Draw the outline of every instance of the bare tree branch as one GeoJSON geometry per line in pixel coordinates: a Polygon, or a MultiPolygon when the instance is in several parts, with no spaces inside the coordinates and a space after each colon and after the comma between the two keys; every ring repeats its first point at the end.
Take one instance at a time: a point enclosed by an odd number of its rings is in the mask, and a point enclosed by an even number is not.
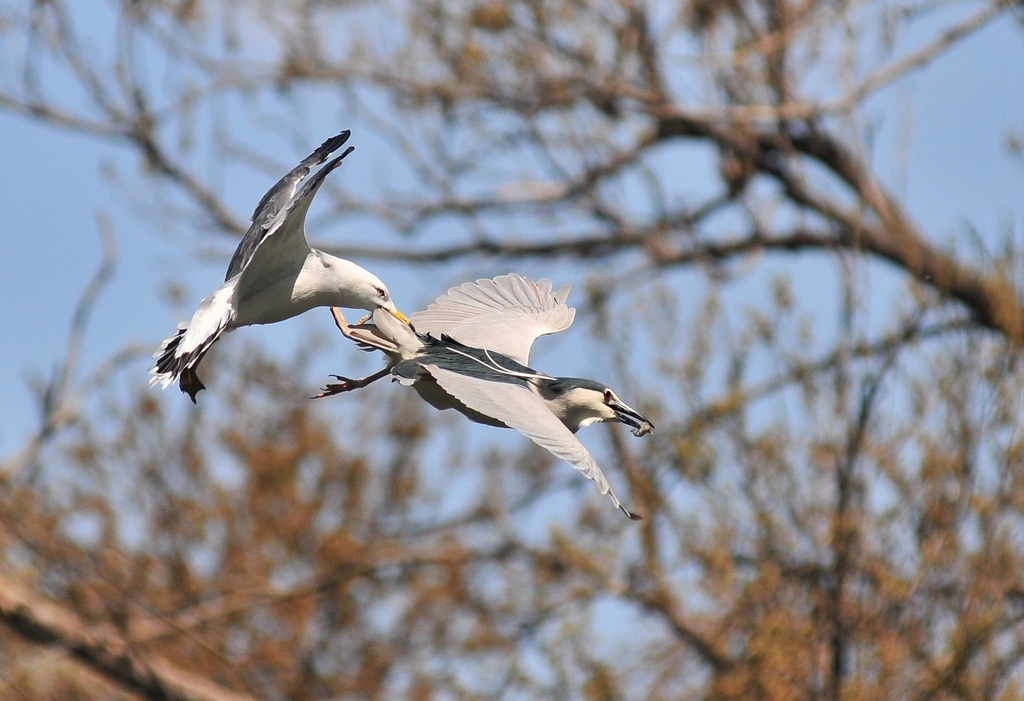
{"type": "Polygon", "coordinates": [[[1024,306],[1017,292],[1001,277],[975,270],[929,243],[903,210],[868,173],[859,160],[837,141],[819,129],[807,130],[782,136],[772,132],[737,133],[684,112],[663,115],[659,122],[658,131],[662,138],[685,137],[708,138],[722,146],[737,151],[779,179],[798,200],[831,217],[839,227],[840,235],[833,239],[833,246],[876,255],[895,264],[920,281],[955,299],[971,309],[979,323],[1004,334],[1014,342],[1024,342],[1024,306]],[[783,165],[793,149],[813,157],[841,177],[878,219],[877,226],[864,216],[847,213],[816,198],[805,190],[799,178],[783,165]]]}
{"type": "Polygon", "coordinates": [[[89,375],[74,385],[75,377],[80,359],[82,344],[92,312],[102,291],[109,282],[115,270],[117,257],[115,237],[108,219],[101,213],[98,217],[98,229],[103,247],[103,256],[93,276],[82,293],[74,309],[66,348],[62,362],[45,386],[40,389],[40,426],[17,451],[0,463],[0,478],[5,478],[18,473],[36,458],[40,449],[59,429],[72,423],[79,417],[83,401],[91,390],[101,385],[111,374],[148,350],[144,345],[131,344],[121,349],[92,370],[89,375]]]}
{"type": "Polygon", "coordinates": [[[89,627],[70,611],[25,590],[6,578],[0,576],[0,622],[27,641],[63,649],[72,658],[96,671],[128,691],[156,701],[246,701],[252,698],[221,686],[204,677],[195,675],[158,657],[144,654],[111,630],[100,631],[89,627]]]}

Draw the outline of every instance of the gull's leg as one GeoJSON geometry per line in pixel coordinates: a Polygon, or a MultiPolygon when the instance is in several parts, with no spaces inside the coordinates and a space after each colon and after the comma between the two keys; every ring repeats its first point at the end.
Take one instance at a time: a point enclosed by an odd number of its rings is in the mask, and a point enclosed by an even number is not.
{"type": "Polygon", "coordinates": [[[336,324],[340,332],[347,338],[352,339],[349,325],[348,325],[340,308],[336,307],[331,307],[330,310],[336,324]]]}
{"type": "Polygon", "coordinates": [[[196,396],[199,391],[206,389],[204,384],[202,383],[193,367],[186,367],[181,373],[179,377],[179,387],[183,393],[187,393],[194,404],[196,404],[196,396]]]}
{"type": "MultiPolygon", "coordinates": [[[[347,338],[351,339],[350,330],[350,326],[348,325],[340,308],[336,307],[331,307],[330,310],[337,326],[340,332],[347,338]]],[[[372,318],[372,314],[367,314],[360,319],[357,323],[357,326],[365,323],[372,318]]]]}

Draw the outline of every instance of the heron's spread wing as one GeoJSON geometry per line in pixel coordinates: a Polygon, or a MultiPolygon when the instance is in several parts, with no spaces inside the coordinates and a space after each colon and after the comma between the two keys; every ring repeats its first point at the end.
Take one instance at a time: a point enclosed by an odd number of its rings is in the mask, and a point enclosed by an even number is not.
{"type": "Polygon", "coordinates": [[[225,280],[229,280],[249,267],[259,251],[265,265],[268,259],[272,261],[285,250],[293,249],[295,258],[300,252],[303,260],[309,250],[303,234],[304,218],[310,202],[326,176],[352,149],[348,150],[315,175],[296,196],[298,186],[308,175],[313,167],[325,161],[328,156],[348,140],[351,133],[347,130],[327,140],[273,186],[262,198],[253,213],[251,226],[239,244],[229,264],[225,280]],[[271,238],[275,239],[272,251],[264,250],[271,238]]]}
{"type": "Polygon", "coordinates": [[[508,274],[489,279],[482,279],[452,288],[422,311],[412,315],[411,321],[418,332],[438,337],[444,334],[465,345],[498,352],[526,365],[533,342],[540,336],[565,330],[572,324],[576,310],[565,305],[569,290],[568,284],[553,293],[551,281],[545,279],[537,282],[515,274],[508,274]]]}
{"type": "Polygon", "coordinates": [[[473,410],[494,418],[525,435],[538,445],[572,465],[585,476],[595,482],[601,494],[607,494],[618,508],[631,518],[636,517],[621,504],[596,461],[583,445],[557,418],[547,407],[542,399],[523,384],[506,382],[493,382],[467,376],[433,365],[423,365],[442,389],[473,410]]]}

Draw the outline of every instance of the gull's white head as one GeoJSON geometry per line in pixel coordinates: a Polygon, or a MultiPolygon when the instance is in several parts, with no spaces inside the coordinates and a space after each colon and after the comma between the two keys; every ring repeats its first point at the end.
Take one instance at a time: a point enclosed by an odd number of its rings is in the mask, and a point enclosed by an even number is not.
{"type": "Polygon", "coordinates": [[[407,324],[409,320],[398,310],[392,300],[387,286],[374,274],[350,261],[321,252],[320,257],[330,281],[331,295],[332,300],[327,305],[356,309],[363,309],[371,312],[377,309],[383,309],[407,324]]]}

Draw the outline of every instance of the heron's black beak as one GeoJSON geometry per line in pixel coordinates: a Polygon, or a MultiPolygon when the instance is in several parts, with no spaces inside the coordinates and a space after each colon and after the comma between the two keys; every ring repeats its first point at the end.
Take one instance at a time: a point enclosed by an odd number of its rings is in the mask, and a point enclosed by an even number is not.
{"type": "Polygon", "coordinates": [[[653,430],[654,426],[644,417],[638,412],[619,400],[612,400],[607,404],[615,413],[617,420],[633,428],[633,434],[638,437],[645,435],[653,430]]]}

